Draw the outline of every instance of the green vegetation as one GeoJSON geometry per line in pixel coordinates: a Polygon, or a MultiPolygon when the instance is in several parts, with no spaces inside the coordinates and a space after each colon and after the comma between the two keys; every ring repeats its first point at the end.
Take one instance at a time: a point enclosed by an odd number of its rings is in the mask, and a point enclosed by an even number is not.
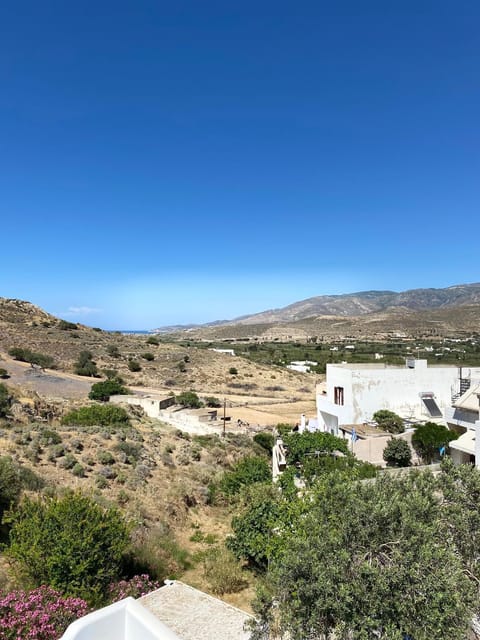
{"type": "Polygon", "coordinates": [[[213,593],[217,595],[222,595],[226,593],[235,593],[241,590],[247,586],[245,575],[240,564],[231,551],[223,547],[209,549],[203,556],[204,574],[213,593]]]}
{"type": "MultiPolygon", "coordinates": [[[[382,477],[371,483],[348,482],[343,474],[330,474],[303,496],[290,501],[265,500],[265,516],[254,499],[247,512],[251,517],[246,533],[250,542],[255,541],[255,530],[263,540],[258,549],[266,549],[261,565],[266,571],[265,585],[259,592],[255,608],[258,618],[252,638],[266,638],[268,629],[274,620],[280,635],[292,638],[323,637],[394,640],[410,637],[421,640],[439,637],[457,640],[465,638],[473,613],[478,607],[478,556],[480,503],[472,498],[480,488],[478,471],[458,471],[446,466],[439,482],[429,473],[413,473],[404,478],[382,477]],[[460,510],[455,506],[463,497],[465,509],[460,510]],[[440,491],[445,495],[446,505],[442,503],[440,491]],[[471,532],[475,536],[471,542],[468,536],[471,532]]],[[[247,560],[252,550],[239,544],[241,537],[231,542],[247,560]]],[[[236,537],[244,531],[235,524],[236,537]]]]}
{"type": "Polygon", "coordinates": [[[383,410],[379,410],[373,414],[373,420],[377,422],[378,426],[382,429],[390,433],[395,434],[403,433],[405,431],[404,422],[402,418],[395,413],[391,411],[385,409],[383,410]]]}
{"type": "Polygon", "coordinates": [[[214,408],[218,408],[222,406],[222,405],[221,401],[217,398],[212,396],[208,396],[204,399],[206,407],[214,408]]]}
{"type": "Polygon", "coordinates": [[[158,346],[160,343],[159,339],[155,336],[149,336],[146,341],[147,344],[152,345],[158,346]]]}
{"type": "Polygon", "coordinates": [[[141,357],[147,361],[152,361],[155,359],[155,355],[151,352],[146,352],[141,354],[141,357]]]}
{"type": "Polygon", "coordinates": [[[129,359],[127,364],[128,368],[131,372],[137,372],[141,371],[142,367],[138,361],[133,359],[129,359]]]}
{"type": "Polygon", "coordinates": [[[125,387],[122,384],[118,379],[112,378],[105,381],[92,384],[91,390],[88,397],[93,400],[104,401],[108,401],[111,395],[125,395],[129,393],[129,390],[125,387]]]}
{"type": "Polygon", "coordinates": [[[36,365],[42,368],[52,368],[54,363],[54,359],[50,356],[42,353],[34,352],[29,349],[25,348],[11,348],[8,354],[16,360],[29,363],[33,365],[36,365]]]}
{"type": "Polygon", "coordinates": [[[109,344],[106,350],[108,355],[114,358],[119,358],[121,355],[118,346],[111,344],[109,344]]]}
{"type": "Polygon", "coordinates": [[[270,432],[266,432],[255,433],[253,440],[263,448],[267,452],[271,455],[274,444],[275,444],[274,437],[270,432]]]}
{"type": "Polygon", "coordinates": [[[409,444],[404,440],[400,438],[391,438],[383,452],[383,458],[387,463],[388,466],[395,467],[407,467],[411,465],[411,450],[409,444]]]}
{"type": "Polygon", "coordinates": [[[129,426],[129,417],[124,408],[113,405],[96,405],[85,406],[81,407],[66,414],[62,419],[62,424],[66,425],[89,426],[99,425],[102,426],[116,425],[129,426]]]}
{"type": "Polygon", "coordinates": [[[235,367],[230,367],[229,370],[229,374],[232,375],[237,375],[238,373],[238,369],[235,367]]]}
{"type": "Polygon", "coordinates": [[[0,368],[0,379],[8,379],[10,376],[5,368],[0,368]]]}
{"type": "Polygon", "coordinates": [[[61,330],[67,330],[69,331],[78,329],[78,324],[63,320],[60,320],[58,324],[58,328],[61,330]]]}
{"type": "Polygon", "coordinates": [[[196,393],[192,391],[188,391],[180,394],[175,397],[176,403],[181,405],[187,408],[202,408],[203,404],[196,393]]]}
{"type": "Polygon", "coordinates": [[[11,397],[7,387],[4,383],[0,383],[0,418],[6,417],[9,413],[11,404],[11,397]]]}
{"type": "Polygon", "coordinates": [[[78,375],[90,377],[98,377],[99,374],[96,363],[93,360],[93,354],[90,352],[85,350],[81,351],[75,364],[74,369],[75,373],[78,375]]]}
{"type": "Polygon", "coordinates": [[[427,465],[436,459],[440,459],[440,448],[447,447],[449,442],[458,438],[458,434],[444,426],[432,422],[428,422],[423,425],[417,426],[412,437],[412,444],[418,454],[427,465]]]}
{"type": "Polygon", "coordinates": [[[269,481],[271,478],[271,471],[270,466],[263,457],[247,456],[236,463],[231,471],[225,472],[219,484],[219,489],[227,496],[231,497],[236,496],[243,487],[256,483],[269,481]]]}
{"type": "Polygon", "coordinates": [[[4,511],[9,508],[18,501],[21,492],[22,484],[21,478],[18,467],[14,463],[11,458],[4,456],[0,457],[0,523],[1,523],[4,511]]]}
{"type": "Polygon", "coordinates": [[[63,497],[32,499],[26,497],[16,509],[8,513],[4,519],[10,526],[10,545],[6,552],[9,559],[15,563],[26,585],[31,586],[50,585],[65,594],[84,598],[92,604],[104,601],[108,585],[119,578],[122,566],[122,559],[129,545],[129,530],[119,512],[115,508],[104,509],[91,499],[78,493],[68,493],[63,497]]]}

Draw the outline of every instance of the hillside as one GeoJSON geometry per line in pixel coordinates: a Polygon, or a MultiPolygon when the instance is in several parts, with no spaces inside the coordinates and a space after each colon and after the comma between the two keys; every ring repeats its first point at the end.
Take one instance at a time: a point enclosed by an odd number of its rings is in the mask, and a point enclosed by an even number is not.
{"type": "MultiPolygon", "coordinates": [[[[75,364],[82,351],[89,351],[97,365],[100,377],[105,370],[115,370],[129,386],[172,392],[193,389],[203,393],[243,396],[249,401],[252,394],[274,401],[284,401],[294,397],[312,400],[315,380],[312,376],[289,371],[279,367],[272,368],[254,363],[242,358],[230,356],[205,349],[166,343],[151,344],[153,336],[126,335],[104,331],[80,325],[69,325],[31,304],[23,301],[0,298],[0,356],[6,362],[11,361],[7,353],[13,348],[26,348],[53,358],[55,370],[72,375],[75,371],[75,364]],[[140,371],[131,371],[129,367],[132,360],[140,365],[140,371]],[[229,373],[233,366],[237,370],[236,374],[229,373]]],[[[93,378],[83,377],[82,381],[95,382],[93,378]]]]}

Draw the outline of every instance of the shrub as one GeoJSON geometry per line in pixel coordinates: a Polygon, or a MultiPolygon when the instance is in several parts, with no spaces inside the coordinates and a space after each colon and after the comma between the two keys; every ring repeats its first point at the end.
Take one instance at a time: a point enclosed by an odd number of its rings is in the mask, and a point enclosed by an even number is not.
{"type": "Polygon", "coordinates": [[[229,374],[232,375],[237,375],[238,373],[238,371],[236,367],[230,367],[229,370],[229,374]]]}
{"type": "Polygon", "coordinates": [[[75,373],[78,375],[90,377],[98,377],[98,370],[96,364],[93,360],[93,354],[88,351],[81,351],[75,364],[74,369],[75,373]]]}
{"type": "Polygon", "coordinates": [[[115,459],[111,452],[109,451],[99,451],[97,454],[97,458],[100,463],[104,465],[110,465],[115,463],[115,459]]]}
{"type": "Polygon", "coordinates": [[[127,557],[124,569],[126,574],[140,573],[149,575],[154,579],[162,581],[166,578],[175,578],[191,566],[189,553],[179,545],[174,536],[167,526],[160,525],[143,533],[133,544],[127,557]]]}
{"type": "Polygon", "coordinates": [[[77,463],[77,460],[73,454],[69,453],[68,453],[59,461],[58,465],[61,469],[62,468],[69,470],[74,468],[77,463]]]}
{"type": "Polygon", "coordinates": [[[132,359],[128,361],[128,369],[132,372],[137,372],[141,371],[142,368],[139,362],[133,359],[132,359]]]}
{"type": "Polygon", "coordinates": [[[182,373],[184,373],[186,370],[186,366],[184,361],[182,359],[177,365],[178,370],[182,373]]]}
{"type": "Polygon", "coordinates": [[[58,328],[61,330],[77,330],[78,328],[78,324],[63,320],[60,320],[58,324],[58,328]]]}
{"type": "Polygon", "coordinates": [[[391,411],[384,409],[386,410],[379,410],[373,414],[373,420],[376,421],[379,427],[390,433],[398,434],[399,433],[403,433],[405,429],[403,419],[395,413],[391,411]]]}
{"type": "Polygon", "coordinates": [[[5,519],[11,525],[9,546],[5,554],[17,564],[23,576],[34,585],[47,584],[67,595],[82,597],[92,603],[102,602],[109,584],[118,579],[123,556],[129,543],[129,528],[116,508],[104,509],[90,498],[79,493],[70,492],[61,498],[56,497],[33,500],[27,497],[15,511],[10,511],[5,519]]]}
{"type": "Polygon", "coordinates": [[[18,468],[10,457],[4,456],[0,458],[0,523],[1,523],[3,512],[18,501],[21,492],[22,484],[18,468]]]}
{"type": "Polygon", "coordinates": [[[383,458],[387,463],[388,466],[397,467],[407,467],[411,465],[411,450],[409,444],[404,440],[400,438],[391,438],[383,452],[383,458]]]}
{"type": "Polygon", "coordinates": [[[0,379],[8,379],[10,376],[5,368],[0,368],[0,379]]]}
{"type": "Polygon", "coordinates": [[[62,439],[58,432],[53,430],[45,429],[41,431],[39,436],[39,440],[41,444],[46,446],[51,445],[55,445],[61,443],[62,439]]]}
{"type": "Polygon", "coordinates": [[[106,401],[113,395],[125,395],[129,393],[129,390],[121,384],[121,382],[117,379],[112,378],[101,382],[95,383],[92,386],[88,397],[93,400],[106,401]]]}
{"type": "Polygon", "coordinates": [[[121,354],[120,353],[118,346],[109,344],[111,345],[108,345],[106,350],[108,355],[115,358],[119,358],[121,354]]]}
{"type": "Polygon", "coordinates": [[[109,586],[109,602],[115,602],[130,597],[137,599],[161,587],[161,583],[156,580],[154,580],[147,574],[140,575],[136,575],[127,580],[122,580],[118,582],[114,583],[109,586]]]}
{"type": "Polygon", "coordinates": [[[222,406],[222,405],[221,401],[217,398],[212,396],[207,396],[205,399],[205,405],[208,407],[214,408],[218,408],[222,406]]]}
{"type": "Polygon", "coordinates": [[[249,485],[260,482],[268,482],[271,478],[271,470],[269,465],[264,458],[254,456],[250,456],[242,459],[234,465],[231,471],[225,472],[220,482],[220,488],[223,493],[228,496],[233,496],[239,493],[240,489],[249,485]]]}
{"type": "Polygon", "coordinates": [[[124,426],[129,425],[129,418],[125,408],[113,405],[96,405],[84,406],[71,411],[62,418],[62,424],[66,425],[87,426],[101,426],[120,425],[124,426]]]}
{"type": "Polygon", "coordinates": [[[34,352],[29,349],[23,348],[13,348],[9,350],[9,354],[16,360],[31,363],[29,364],[34,364],[43,368],[50,368],[53,366],[54,362],[53,358],[45,354],[34,352]]]}
{"type": "Polygon", "coordinates": [[[231,551],[225,548],[212,548],[205,553],[204,560],[204,575],[213,593],[217,595],[222,595],[226,593],[235,593],[245,588],[248,584],[246,580],[240,564],[231,551]]]}
{"type": "Polygon", "coordinates": [[[77,477],[84,477],[85,475],[85,469],[81,464],[77,462],[73,467],[72,470],[72,474],[77,477]]]}
{"type": "Polygon", "coordinates": [[[11,403],[11,397],[7,387],[4,383],[0,383],[0,417],[5,417],[9,414],[11,403]]]}
{"type": "Polygon", "coordinates": [[[274,444],[274,436],[269,432],[261,432],[254,435],[253,440],[269,453],[271,454],[274,444]]]}
{"type": "Polygon", "coordinates": [[[175,397],[176,403],[188,408],[202,408],[203,404],[196,393],[192,391],[188,391],[180,394],[175,397]]]}
{"type": "Polygon", "coordinates": [[[123,441],[114,446],[116,450],[123,453],[125,456],[125,462],[128,464],[136,464],[140,457],[142,449],[142,445],[123,441]]]}
{"type": "Polygon", "coordinates": [[[148,361],[153,361],[155,358],[154,354],[150,352],[144,352],[146,353],[142,353],[141,356],[142,358],[148,361]]]}
{"type": "Polygon", "coordinates": [[[440,449],[447,446],[450,441],[458,438],[458,434],[450,430],[445,426],[430,422],[417,426],[412,437],[412,444],[418,454],[426,464],[430,464],[434,459],[440,457],[440,449]]]}
{"type": "Polygon", "coordinates": [[[158,346],[160,343],[159,339],[157,337],[153,336],[149,336],[146,341],[146,343],[150,345],[154,345],[158,346]]]}
{"type": "Polygon", "coordinates": [[[14,591],[0,596],[0,627],[2,640],[17,640],[21,638],[27,640],[57,640],[71,623],[88,613],[88,605],[84,600],[77,598],[66,598],[58,591],[44,585],[31,591],[14,591]]]}

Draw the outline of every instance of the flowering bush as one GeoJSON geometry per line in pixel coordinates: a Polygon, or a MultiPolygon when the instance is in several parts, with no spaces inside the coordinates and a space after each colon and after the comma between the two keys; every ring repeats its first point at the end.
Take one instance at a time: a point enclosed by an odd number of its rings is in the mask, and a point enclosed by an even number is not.
{"type": "Polygon", "coordinates": [[[88,605],[84,600],[77,598],[65,598],[57,591],[47,586],[42,586],[29,592],[19,590],[4,594],[0,594],[0,636],[2,640],[57,640],[74,620],[88,614],[88,605]]]}
{"type": "Polygon", "coordinates": [[[151,579],[149,575],[145,574],[137,575],[128,580],[124,580],[111,584],[109,588],[110,602],[116,602],[130,596],[134,598],[139,598],[154,590],[158,589],[162,585],[157,581],[151,579]]]}

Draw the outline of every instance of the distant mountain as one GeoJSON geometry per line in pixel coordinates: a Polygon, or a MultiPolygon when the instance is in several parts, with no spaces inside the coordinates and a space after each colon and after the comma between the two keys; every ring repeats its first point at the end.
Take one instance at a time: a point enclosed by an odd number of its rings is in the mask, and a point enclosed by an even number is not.
{"type": "Polygon", "coordinates": [[[367,291],[348,294],[319,296],[296,302],[282,308],[264,311],[256,314],[244,316],[232,320],[227,324],[258,324],[289,323],[319,316],[343,316],[348,317],[359,316],[386,311],[390,309],[401,308],[415,311],[443,309],[480,303],[480,283],[457,285],[440,289],[413,289],[402,292],[386,291],[367,291]]]}

